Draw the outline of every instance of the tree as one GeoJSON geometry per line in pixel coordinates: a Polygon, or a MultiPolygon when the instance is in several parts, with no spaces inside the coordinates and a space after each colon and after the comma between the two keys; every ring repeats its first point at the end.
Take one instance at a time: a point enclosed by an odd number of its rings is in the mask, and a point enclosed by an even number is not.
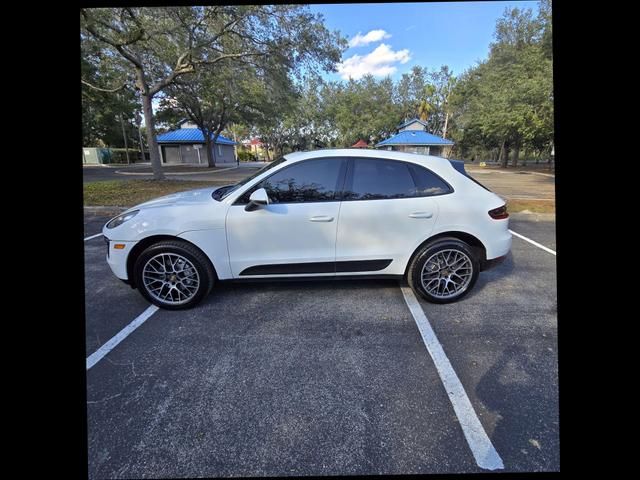
{"type": "Polygon", "coordinates": [[[415,65],[409,74],[403,74],[397,85],[395,98],[401,110],[402,121],[417,117],[427,124],[427,130],[434,134],[446,137],[450,114],[449,99],[455,83],[455,78],[447,65],[442,65],[439,71],[430,72],[425,68],[415,65]]]}
{"type": "Polygon", "coordinates": [[[427,69],[420,66],[414,66],[410,73],[403,73],[395,89],[394,101],[399,107],[401,111],[401,121],[406,121],[417,116],[425,122],[428,118],[432,108],[425,98],[425,90],[428,82],[427,77],[428,73],[427,69]]]}
{"type": "MultiPolygon", "coordinates": [[[[130,122],[135,116],[138,102],[132,89],[123,89],[115,93],[110,93],[96,90],[82,85],[82,128],[83,146],[94,146],[119,147],[123,146],[123,138],[121,124],[121,118],[125,126],[127,137],[132,138],[137,138],[136,127],[130,122]]],[[[82,76],[93,82],[100,82],[97,64],[96,52],[86,52],[81,61],[82,76]]]]}
{"type": "Polygon", "coordinates": [[[219,135],[230,122],[239,120],[238,112],[241,107],[241,100],[247,96],[245,87],[246,79],[239,69],[222,68],[213,71],[204,69],[178,80],[166,90],[168,97],[161,102],[161,109],[178,111],[195,123],[202,132],[205,140],[207,162],[210,167],[215,166],[215,151],[213,147],[219,135]]]}
{"type": "Polygon", "coordinates": [[[553,103],[552,62],[546,42],[550,41],[550,15],[542,7],[538,16],[534,16],[530,10],[516,9],[506,10],[496,26],[495,41],[491,46],[489,58],[464,74],[451,96],[457,130],[456,139],[463,150],[470,151],[479,148],[484,150],[499,149],[499,157],[505,168],[511,151],[513,166],[517,166],[521,150],[525,148],[539,152],[550,147],[553,137],[553,103]]]}
{"type": "MultiPolygon", "coordinates": [[[[96,42],[102,47],[105,57],[118,64],[125,73],[120,80],[125,83],[134,82],[142,102],[154,176],[157,180],[163,177],[155,134],[152,99],[184,75],[194,73],[202,68],[215,69],[219,63],[228,59],[250,63],[259,58],[270,58],[292,68],[304,63],[296,60],[313,58],[309,69],[317,65],[330,69],[339,59],[340,49],[346,43],[335,33],[328,32],[321,23],[321,16],[310,14],[304,5],[235,5],[229,6],[196,7],[81,9],[82,31],[82,42],[96,42]],[[308,53],[320,45],[327,50],[329,45],[336,46],[331,54],[323,57],[314,57],[308,53]]],[[[83,79],[85,85],[112,91],[123,87],[100,88],[83,79]]]]}
{"type": "Polygon", "coordinates": [[[448,66],[444,65],[439,70],[429,74],[429,82],[426,93],[426,101],[431,107],[431,114],[428,120],[427,130],[446,139],[450,113],[451,115],[449,103],[451,95],[455,85],[456,79],[453,75],[448,66]]]}
{"type": "Polygon", "coordinates": [[[401,114],[400,108],[394,101],[394,84],[389,76],[378,81],[371,75],[366,75],[357,81],[352,79],[345,83],[332,82],[324,92],[324,100],[329,118],[333,119],[336,132],[336,142],[339,146],[348,147],[359,139],[375,143],[389,136],[394,132],[401,114]]]}

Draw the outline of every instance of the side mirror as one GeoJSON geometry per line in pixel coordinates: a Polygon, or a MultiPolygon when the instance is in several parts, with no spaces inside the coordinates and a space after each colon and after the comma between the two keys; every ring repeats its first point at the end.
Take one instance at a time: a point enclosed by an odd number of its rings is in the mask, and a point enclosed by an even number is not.
{"type": "Polygon", "coordinates": [[[268,194],[264,188],[260,188],[252,193],[249,199],[250,201],[245,207],[245,211],[251,211],[255,210],[260,206],[268,205],[269,201],[268,194]]]}

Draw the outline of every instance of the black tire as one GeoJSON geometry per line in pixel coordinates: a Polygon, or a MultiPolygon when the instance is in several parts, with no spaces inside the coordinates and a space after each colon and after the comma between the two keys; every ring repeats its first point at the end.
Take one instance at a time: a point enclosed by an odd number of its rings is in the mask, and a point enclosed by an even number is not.
{"type": "Polygon", "coordinates": [[[143,251],[136,260],[134,267],[134,274],[135,282],[141,294],[151,303],[161,308],[169,310],[179,310],[192,308],[210,293],[214,285],[216,276],[212,266],[209,260],[199,249],[188,243],[180,240],[169,240],[157,243],[150,246],[143,251]],[[182,303],[168,303],[151,294],[143,280],[143,270],[148,261],[161,253],[170,254],[176,254],[181,256],[188,260],[197,271],[199,283],[195,292],[190,298],[182,303]]]}
{"type": "Polygon", "coordinates": [[[464,242],[456,238],[450,237],[444,237],[435,240],[427,244],[420,249],[414,257],[408,270],[407,275],[407,280],[413,291],[432,303],[442,304],[455,302],[466,296],[476,283],[480,269],[480,262],[476,250],[464,242]],[[434,255],[445,250],[451,250],[459,252],[467,256],[470,261],[472,271],[470,279],[463,287],[460,291],[445,297],[435,296],[428,292],[425,288],[422,282],[422,273],[425,263],[434,255]]]}

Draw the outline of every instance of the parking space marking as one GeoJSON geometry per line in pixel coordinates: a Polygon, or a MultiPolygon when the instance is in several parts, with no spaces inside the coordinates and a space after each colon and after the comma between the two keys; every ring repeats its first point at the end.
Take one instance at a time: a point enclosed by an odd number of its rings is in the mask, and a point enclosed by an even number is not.
{"type": "Polygon", "coordinates": [[[84,238],[84,241],[86,241],[90,240],[94,238],[96,238],[103,235],[102,233],[97,233],[99,234],[94,235],[84,238]]]}
{"type": "Polygon", "coordinates": [[[86,359],[86,369],[89,370],[131,333],[137,329],[141,325],[159,309],[156,305],[150,305],[147,309],[116,335],[103,345],[86,359]]]}
{"type": "Polygon", "coordinates": [[[511,230],[509,230],[509,232],[518,237],[530,243],[555,256],[556,252],[526,237],[511,230]]]}
{"type": "Polygon", "coordinates": [[[503,462],[485,431],[458,377],[444,351],[419,303],[412,290],[404,285],[401,289],[406,303],[414,318],[426,347],[435,365],[462,428],[463,432],[477,464],[481,468],[489,470],[505,469],[503,462]]]}

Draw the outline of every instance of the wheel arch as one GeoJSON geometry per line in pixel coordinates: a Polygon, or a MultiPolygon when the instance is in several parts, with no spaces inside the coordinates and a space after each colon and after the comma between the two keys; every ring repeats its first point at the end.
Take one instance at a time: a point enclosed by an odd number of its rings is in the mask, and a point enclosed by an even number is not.
{"type": "Polygon", "coordinates": [[[194,243],[179,237],[168,235],[153,235],[140,240],[132,249],[127,258],[127,263],[126,265],[128,281],[129,285],[133,288],[137,288],[133,274],[135,263],[140,254],[150,246],[163,241],[168,241],[181,242],[187,244],[196,249],[206,258],[213,271],[215,279],[218,280],[218,275],[216,269],[208,255],[199,247],[194,243]]]}
{"type": "Polygon", "coordinates": [[[466,232],[458,231],[449,231],[445,232],[441,232],[424,240],[412,253],[405,267],[404,274],[406,276],[411,265],[418,252],[426,245],[437,241],[444,238],[454,238],[462,241],[468,244],[476,253],[480,262],[481,266],[486,263],[486,248],[482,242],[475,236],[466,232]]]}

